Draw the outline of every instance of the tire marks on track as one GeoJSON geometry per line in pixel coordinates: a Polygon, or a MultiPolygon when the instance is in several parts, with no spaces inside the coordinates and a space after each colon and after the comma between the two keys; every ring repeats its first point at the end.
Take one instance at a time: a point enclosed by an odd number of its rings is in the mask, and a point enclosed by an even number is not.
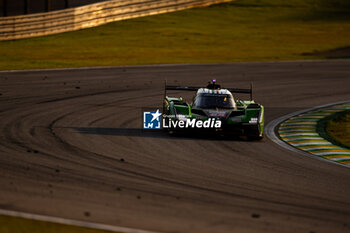
{"type": "MultiPolygon", "coordinates": [[[[302,159],[289,151],[284,151],[267,139],[260,142],[252,142],[208,138],[172,137],[163,133],[143,133],[140,128],[142,108],[158,108],[162,103],[164,77],[177,84],[199,85],[217,76],[224,85],[242,87],[254,81],[256,99],[274,109],[267,111],[267,121],[297,109],[350,97],[344,84],[348,82],[348,61],[334,62],[256,63],[213,65],[142,67],[129,67],[125,73],[119,68],[79,70],[0,73],[0,77],[6,75],[6,95],[1,97],[0,118],[0,138],[0,173],[5,176],[1,181],[0,204],[9,209],[74,219],[167,232],[282,232],[341,232],[349,229],[346,225],[349,216],[348,181],[341,178],[349,176],[346,170],[324,163],[316,163],[302,159]],[[329,78],[335,71],[337,75],[329,84],[329,78]],[[275,106],[290,106],[293,102],[291,108],[276,109],[275,106]],[[310,90],[324,94],[322,96],[310,94],[310,90]],[[26,153],[26,147],[39,153],[26,153]],[[85,210],[92,214],[87,218],[84,214],[85,210]],[[43,76],[48,76],[48,80],[42,81],[43,76]],[[74,88],[80,82],[81,89],[74,88]],[[17,145],[13,140],[22,144],[17,145]]],[[[190,101],[191,96],[182,96],[190,101]]]]}

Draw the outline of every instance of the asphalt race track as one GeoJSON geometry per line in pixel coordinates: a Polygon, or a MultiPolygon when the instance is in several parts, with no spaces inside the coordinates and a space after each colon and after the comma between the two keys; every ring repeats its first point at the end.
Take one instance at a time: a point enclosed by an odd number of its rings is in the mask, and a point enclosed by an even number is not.
{"type": "MultiPolygon", "coordinates": [[[[204,85],[211,79],[217,79],[223,86],[245,88],[252,82],[254,86],[254,99],[266,107],[266,123],[282,115],[314,106],[350,99],[350,61],[334,61],[218,64],[214,65],[176,65],[67,70],[9,72],[0,72],[0,208],[141,229],[162,232],[216,233],[227,232],[306,232],[350,232],[350,169],[307,157],[285,149],[265,138],[261,141],[249,141],[219,137],[171,136],[162,131],[142,131],[142,111],[146,108],[155,110],[162,105],[164,78],[169,84],[204,85]]],[[[192,93],[180,93],[185,97],[191,97],[192,93]]]]}

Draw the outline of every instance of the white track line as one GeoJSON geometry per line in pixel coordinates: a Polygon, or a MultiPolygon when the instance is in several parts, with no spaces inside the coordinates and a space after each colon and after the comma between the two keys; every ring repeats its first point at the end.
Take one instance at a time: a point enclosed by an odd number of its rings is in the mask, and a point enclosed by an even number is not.
{"type": "Polygon", "coordinates": [[[33,214],[15,211],[0,209],[0,215],[4,215],[8,216],[17,217],[28,219],[48,222],[62,224],[75,226],[94,229],[101,230],[116,232],[123,233],[160,233],[158,232],[148,231],[144,230],[122,227],[109,225],[97,223],[88,222],[76,220],[67,219],[63,218],[48,216],[33,214]]]}
{"type": "Polygon", "coordinates": [[[343,151],[333,152],[312,152],[311,150],[311,153],[316,154],[321,156],[330,155],[345,155],[343,156],[347,155],[350,155],[350,152],[345,151],[341,152],[343,151]]]}
{"type": "Polygon", "coordinates": [[[332,143],[328,142],[305,142],[301,143],[295,142],[290,142],[291,145],[296,146],[300,146],[315,145],[333,145],[332,143]]]}
{"type": "Polygon", "coordinates": [[[350,159],[350,157],[334,157],[330,158],[327,158],[327,159],[335,161],[339,161],[348,160],[350,159]]]}
{"type": "Polygon", "coordinates": [[[337,150],[338,148],[339,147],[331,146],[326,146],[322,147],[315,147],[305,148],[305,147],[301,150],[308,151],[311,153],[314,151],[323,150],[328,150],[326,151],[333,149],[333,150],[337,150]]]}
{"type": "Polygon", "coordinates": [[[308,140],[323,140],[323,138],[319,137],[305,137],[301,138],[288,138],[284,139],[284,141],[291,142],[295,141],[308,140]]]}
{"type": "Polygon", "coordinates": [[[289,137],[298,136],[320,136],[316,133],[281,133],[280,135],[284,137],[291,136],[289,137]]]}

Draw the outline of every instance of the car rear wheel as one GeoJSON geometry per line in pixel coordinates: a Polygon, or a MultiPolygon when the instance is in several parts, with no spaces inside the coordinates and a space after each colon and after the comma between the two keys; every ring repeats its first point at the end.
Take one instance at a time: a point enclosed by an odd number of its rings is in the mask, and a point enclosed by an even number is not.
{"type": "Polygon", "coordinates": [[[253,128],[251,128],[248,132],[247,136],[248,140],[262,140],[263,138],[263,133],[261,132],[261,128],[259,123],[258,125],[253,128]]]}

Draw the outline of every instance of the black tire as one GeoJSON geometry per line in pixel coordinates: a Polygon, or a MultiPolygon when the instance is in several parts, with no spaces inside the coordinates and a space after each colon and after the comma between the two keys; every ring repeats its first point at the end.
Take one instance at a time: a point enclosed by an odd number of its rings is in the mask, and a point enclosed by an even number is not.
{"type": "Polygon", "coordinates": [[[249,130],[247,136],[248,140],[255,140],[253,141],[262,140],[263,138],[263,133],[261,131],[260,124],[257,125],[257,126],[249,130]]]}

